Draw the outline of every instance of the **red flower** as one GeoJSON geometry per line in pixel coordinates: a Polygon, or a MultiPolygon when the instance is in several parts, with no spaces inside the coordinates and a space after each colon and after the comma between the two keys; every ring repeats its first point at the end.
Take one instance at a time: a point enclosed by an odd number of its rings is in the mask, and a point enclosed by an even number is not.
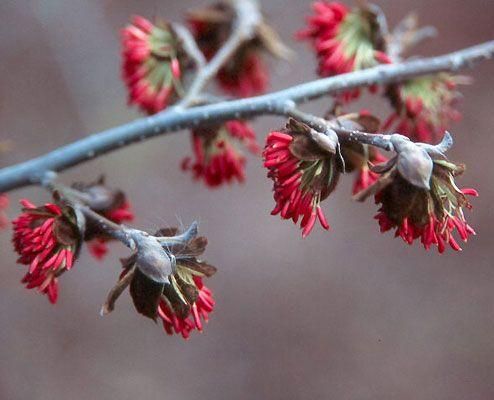
{"type": "Polygon", "coordinates": [[[207,322],[209,318],[209,314],[213,311],[215,303],[211,290],[204,285],[201,277],[194,277],[193,280],[198,289],[197,300],[191,305],[191,310],[188,315],[181,315],[176,313],[172,305],[165,296],[162,296],[158,308],[158,314],[162,321],[164,330],[170,335],[174,333],[181,334],[184,339],[188,339],[192,330],[196,329],[202,333],[203,327],[203,322],[207,322]]]}
{"type": "Polygon", "coordinates": [[[437,139],[438,135],[443,133],[449,126],[451,121],[458,121],[462,115],[454,108],[460,96],[457,90],[457,84],[467,82],[466,78],[452,76],[448,74],[442,73],[412,79],[402,84],[390,87],[387,93],[396,111],[390,116],[384,126],[384,130],[393,130],[407,136],[416,141],[429,143],[437,139]]]}
{"type": "Polygon", "coordinates": [[[284,219],[292,219],[295,224],[301,218],[302,237],[308,236],[318,219],[324,229],[329,229],[329,225],[320,206],[321,201],[327,198],[337,184],[340,173],[334,154],[320,147],[311,136],[311,129],[303,124],[290,120],[286,130],[272,132],[268,135],[264,152],[264,166],[269,170],[268,175],[274,182],[273,190],[276,206],[270,214],[274,215],[279,214],[284,219]]]}
{"type": "Polygon", "coordinates": [[[123,60],[122,75],[129,92],[129,104],[135,104],[149,114],[154,114],[164,109],[180,95],[182,89],[180,81],[184,64],[183,58],[176,35],[168,24],[163,23],[158,26],[154,25],[148,20],[140,16],[134,16],[131,24],[122,30],[123,60]]]}
{"type": "MultiPolygon", "coordinates": [[[[384,52],[384,43],[375,14],[368,9],[361,7],[351,10],[340,2],[316,1],[313,5],[314,14],[307,19],[308,27],[296,33],[299,39],[310,41],[319,61],[318,74],[323,77],[332,76],[376,66],[381,63],[390,63],[389,59],[384,52]]],[[[344,100],[348,101],[359,96],[359,89],[343,93],[344,100]]]]}
{"type": "Polygon", "coordinates": [[[203,253],[207,245],[207,238],[195,236],[184,243],[182,238],[177,237],[178,232],[177,228],[166,228],[155,233],[155,237],[160,238],[164,249],[171,263],[170,275],[167,276],[168,282],[157,282],[147,275],[137,253],[122,261],[124,269],[116,285],[110,292],[106,302],[102,309],[103,315],[113,311],[117,299],[127,286],[136,309],[139,313],[154,320],[161,319],[164,329],[169,335],[178,334],[187,339],[193,330],[202,332],[204,323],[208,321],[209,315],[213,310],[215,303],[211,290],[203,284],[203,279],[214,275],[216,268],[197,258],[203,253]]]}
{"type": "Polygon", "coordinates": [[[41,292],[48,295],[49,302],[56,303],[58,295],[58,277],[64,272],[71,269],[80,244],[80,234],[77,228],[76,218],[73,212],[69,207],[48,203],[41,207],[36,207],[27,200],[21,200],[24,210],[20,216],[13,221],[14,230],[13,241],[15,249],[20,256],[18,262],[25,265],[29,265],[29,269],[22,281],[28,289],[37,288],[41,292]]]}
{"type": "Polygon", "coordinates": [[[465,196],[479,196],[474,189],[459,189],[454,182],[454,177],[460,175],[465,167],[443,160],[434,160],[429,190],[412,185],[396,170],[392,170],[383,174],[382,183],[376,183],[375,199],[381,206],[376,216],[382,233],[394,228],[396,237],[400,237],[410,245],[419,238],[426,250],[435,245],[440,253],[444,253],[446,244],[450,245],[452,249],[459,251],[461,248],[453,235],[455,230],[464,242],[475,232],[465,220],[463,208],[471,209],[471,205],[465,196]]]}
{"type": "Polygon", "coordinates": [[[185,158],[182,163],[182,170],[192,170],[195,179],[202,179],[207,186],[215,187],[225,183],[229,183],[235,179],[239,182],[243,182],[245,175],[245,166],[246,158],[241,154],[240,145],[245,146],[247,150],[254,154],[259,154],[259,149],[254,132],[246,122],[237,120],[232,120],[218,126],[198,128],[192,131],[192,142],[195,159],[193,163],[190,157],[185,158]]]}
{"type": "Polygon", "coordinates": [[[8,197],[4,194],[0,194],[0,229],[6,228],[9,222],[9,221],[5,213],[5,211],[8,207],[9,205],[9,201],[8,197]]]}

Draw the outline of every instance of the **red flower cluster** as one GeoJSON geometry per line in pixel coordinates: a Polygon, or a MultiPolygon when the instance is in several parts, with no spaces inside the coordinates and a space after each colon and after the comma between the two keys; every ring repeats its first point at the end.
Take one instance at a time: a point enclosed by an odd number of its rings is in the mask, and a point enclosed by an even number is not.
{"type": "Polygon", "coordinates": [[[162,296],[158,307],[158,314],[162,321],[164,329],[170,336],[174,333],[179,334],[185,339],[189,339],[190,333],[195,329],[202,332],[203,328],[203,322],[207,322],[209,318],[209,314],[213,311],[215,303],[211,290],[204,285],[200,277],[194,276],[193,280],[198,290],[197,300],[191,305],[191,312],[187,315],[180,315],[175,312],[172,305],[165,296],[162,296]]]}
{"type": "Polygon", "coordinates": [[[164,109],[175,100],[182,90],[180,80],[183,68],[183,62],[176,35],[168,24],[163,23],[158,26],[154,25],[148,20],[140,16],[134,16],[131,24],[122,30],[123,60],[122,75],[129,92],[129,104],[135,104],[149,114],[154,114],[164,109]]]}
{"type": "Polygon", "coordinates": [[[264,152],[264,166],[269,170],[268,175],[274,182],[273,192],[276,205],[272,211],[272,215],[280,214],[283,219],[292,219],[295,225],[301,217],[300,225],[303,237],[308,237],[318,219],[323,228],[329,230],[329,225],[319,203],[327,198],[336,185],[340,172],[337,167],[335,158],[333,154],[319,147],[309,135],[309,130],[294,130],[293,126],[285,130],[272,132],[268,135],[264,152]]]}
{"type": "Polygon", "coordinates": [[[171,263],[170,273],[167,277],[167,281],[156,281],[147,275],[149,269],[143,266],[137,252],[122,262],[124,269],[116,285],[110,292],[106,302],[102,309],[103,315],[113,311],[116,300],[127,286],[136,309],[139,313],[154,320],[160,319],[164,329],[169,335],[178,334],[187,339],[193,330],[202,332],[204,323],[208,321],[209,315],[214,309],[215,303],[211,290],[204,285],[203,279],[214,275],[216,268],[197,258],[203,253],[207,245],[207,238],[194,236],[185,242],[183,236],[177,236],[178,232],[177,228],[164,228],[155,233],[155,237],[160,238],[163,247],[171,263]]]}
{"type": "Polygon", "coordinates": [[[193,160],[189,157],[185,158],[182,163],[182,169],[192,171],[195,179],[202,179],[207,186],[216,187],[224,183],[229,183],[236,179],[239,182],[243,182],[245,175],[245,164],[246,160],[239,147],[244,145],[252,154],[258,154],[260,150],[255,137],[255,133],[246,122],[237,120],[231,120],[221,125],[208,127],[201,127],[192,131],[192,145],[195,159],[193,160]]]}
{"type": "Polygon", "coordinates": [[[375,218],[379,221],[381,233],[395,228],[395,236],[400,237],[410,245],[419,238],[426,250],[435,245],[440,253],[445,252],[446,243],[454,250],[458,251],[462,249],[452,234],[455,230],[464,242],[475,232],[466,221],[463,212],[463,208],[472,208],[466,196],[479,196],[475,189],[458,189],[454,182],[454,177],[463,172],[463,167],[443,160],[435,160],[431,180],[431,190],[419,188],[406,181],[399,173],[395,174],[391,182],[376,192],[376,203],[382,204],[375,218]]]}
{"type": "Polygon", "coordinates": [[[458,121],[461,117],[460,112],[454,108],[460,96],[457,87],[458,83],[467,82],[465,78],[452,76],[448,74],[442,73],[440,74],[414,78],[400,85],[396,85],[389,88],[388,93],[392,103],[396,110],[388,119],[383,128],[387,132],[392,130],[407,136],[416,141],[429,143],[433,141],[448,128],[451,121],[458,121]]]}
{"type": "MultiPolygon", "coordinates": [[[[319,61],[318,74],[323,77],[336,75],[376,66],[381,63],[389,63],[390,61],[384,51],[384,43],[375,20],[376,16],[369,10],[364,8],[358,8],[350,10],[344,5],[338,2],[329,2],[324,0],[313,3],[314,14],[307,19],[308,27],[298,32],[297,37],[303,40],[310,40],[319,61]]],[[[345,101],[359,96],[359,91],[355,90],[344,95],[345,101]]]]}
{"type": "Polygon", "coordinates": [[[71,209],[67,207],[50,203],[38,208],[27,200],[22,200],[21,203],[24,208],[23,213],[13,221],[14,230],[13,241],[15,249],[20,256],[18,262],[30,267],[22,281],[28,289],[37,288],[41,292],[47,295],[50,302],[56,303],[58,295],[58,276],[67,270],[71,269],[80,244],[80,237],[75,218],[71,209]]]}
{"type": "Polygon", "coordinates": [[[6,215],[5,214],[5,210],[8,208],[9,204],[9,200],[7,196],[3,194],[0,194],[0,229],[2,229],[8,226],[9,221],[6,215]]]}

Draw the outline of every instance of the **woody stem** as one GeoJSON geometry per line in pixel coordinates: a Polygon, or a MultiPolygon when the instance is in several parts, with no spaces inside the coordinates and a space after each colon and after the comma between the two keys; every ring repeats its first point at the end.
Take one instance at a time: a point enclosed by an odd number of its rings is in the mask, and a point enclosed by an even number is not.
{"type": "MultiPolygon", "coordinates": [[[[494,40],[442,56],[412,60],[396,64],[389,64],[313,81],[261,96],[223,102],[185,109],[175,107],[169,110],[91,135],[39,157],[0,170],[0,192],[6,192],[18,188],[41,183],[42,176],[47,171],[62,171],[79,164],[128,145],[182,129],[196,127],[201,124],[216,123],[229,120],[264,115],[280,115],[285,107],[289,109],[293,103],[301,103],[324,96],[330,95],[355,88],[379,84],[388,84],[402,81],[415,77],[445,71],[455,71],[471,65],[476,61],[492,58],[494,51],[494,40]]],[[[371,140],[365,135],[359,138],[352,134],[351,139],[371,140]]]]}
{"type": "Polygon", "coordinates": [[[295,108],[292,108],[287,110],[285,114],[290,117],[292,117],[306,124],[312,128],[322,133],[325,133],[329,130],[333,130],[337,135],[340,143],[347,142],[353,142],[375,146],[387,151],[393,150],[393,146],[391,142],[391,135],[396,139],[401,137],[404,141],[409,139],[399,134],[385,134],[369,133],[356,130],[349,130],[342,127],[335,127],[334,124],[329,125],[329,121],[324,119],[302,111],[295,108]]]}

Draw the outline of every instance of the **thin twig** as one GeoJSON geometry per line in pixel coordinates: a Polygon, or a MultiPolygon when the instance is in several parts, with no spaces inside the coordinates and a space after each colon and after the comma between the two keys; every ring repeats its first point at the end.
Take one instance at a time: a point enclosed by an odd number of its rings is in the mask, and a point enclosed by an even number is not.
{"type": "Polygon", "coordinates": [[[183,110],[179,109],[171,109],[152,116],[140,119],[90,136],[57,149],[40,157],[18,164],[0,170],[0,192],[6,192],[14,189],[39,183],[44,171],[62,171],[69,168],[125,146],[167,133],[208,123],[255,116],[274,114],[281,115],[285,106],[289,109],[291,104],[307,102],[309,100],[359,87],[403,81],[413,77],[445,71],[455,71],[468,66],[472,66],[474,62],[491,58],[494,53],[494,40],[479,45],[441,56],[419,59],[398,64],[385,65],[301,84],[287,89],[261,96],[231,101],[227,101],[183,110]]]}
{"type": "Polygon", "coordinates": [[[418,18],[415,13],[411,13],[401,20],[399,24],[395,28],[388,36],[387,51],[386,53],[393,62],[400,62],[404,53],[408,50],[414,47],[423,41],[433,38],[437,35],[437,29],[432,26],[425,26],[418,29],[418,18]]]}
{"type": "Polygon", "coordinates": [[[183,48],[187,54],[194,62],[197,69],[200,70],[204,67],[206,63],[206,59],[204,55],[197,45],[195,40],[191,33],[186,27],[181,24],[172,24],[175,32],[181,40],[183,48]]]}
{"type": "Polygon", "coordinates": [[[302,111],[292,108],[286,112],[287,116],[290,116],[306,124],[312,128],[322,133],[326,133],[328,129],[333,130],[338,136],[339,143],[350,142],[357,142],[362,144],[366,144],[378,147],[384,150],[389,151],[393,150],[393,146],[391,142],[391,136],[398,137],[403,137],[404,140],[408,140],[406,137],[398,134],[380,134],[368,133],[356,130],[351,130],[341,127],[336,127],[328,121],[324,119],[302,111]]]}
{"type": "Polygon", "coordinates": [[[178,103],[176,107],[187,108],[193,103],[209,81],[213,78],[225,63],[232,57],[242,44],[254,37],[256,29],[262,19],[257,1],[253,0],[234,0],[233,5],[236,16],[232,33],[226,42],[210,61],[198,69],[197,74],[188,91],[185,97],[178,103]]]}

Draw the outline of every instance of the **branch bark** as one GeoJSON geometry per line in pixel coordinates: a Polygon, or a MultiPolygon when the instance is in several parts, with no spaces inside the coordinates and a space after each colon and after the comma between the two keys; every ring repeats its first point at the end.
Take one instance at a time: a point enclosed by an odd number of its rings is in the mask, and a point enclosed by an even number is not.
{"type": "Polygon", "coordinates": [[[18,164],[0,170],[0,193],[39,183],[46,171],[61,171],[136,142],[143,141],[156,136],[207,123],[264,115],[286,115],[289,110],[293,108],[293,103],[303,103],[313,99],[354,88],[368,86],[375,84],[385,84],[402,81],[418,76],[445,71],[455,71],[471,66],[477,61],[491,58],[494,54],[494,40],[442,56],[418,59],[397,64],[384,65],[369,69],[318,80],[294,86],[290,88],[261,96],[224,102],[187,109],[173,108],[152,116],[139,119],[129,123],[97,133],[83,139],[61,147],[40,157],[18,164]]]}

